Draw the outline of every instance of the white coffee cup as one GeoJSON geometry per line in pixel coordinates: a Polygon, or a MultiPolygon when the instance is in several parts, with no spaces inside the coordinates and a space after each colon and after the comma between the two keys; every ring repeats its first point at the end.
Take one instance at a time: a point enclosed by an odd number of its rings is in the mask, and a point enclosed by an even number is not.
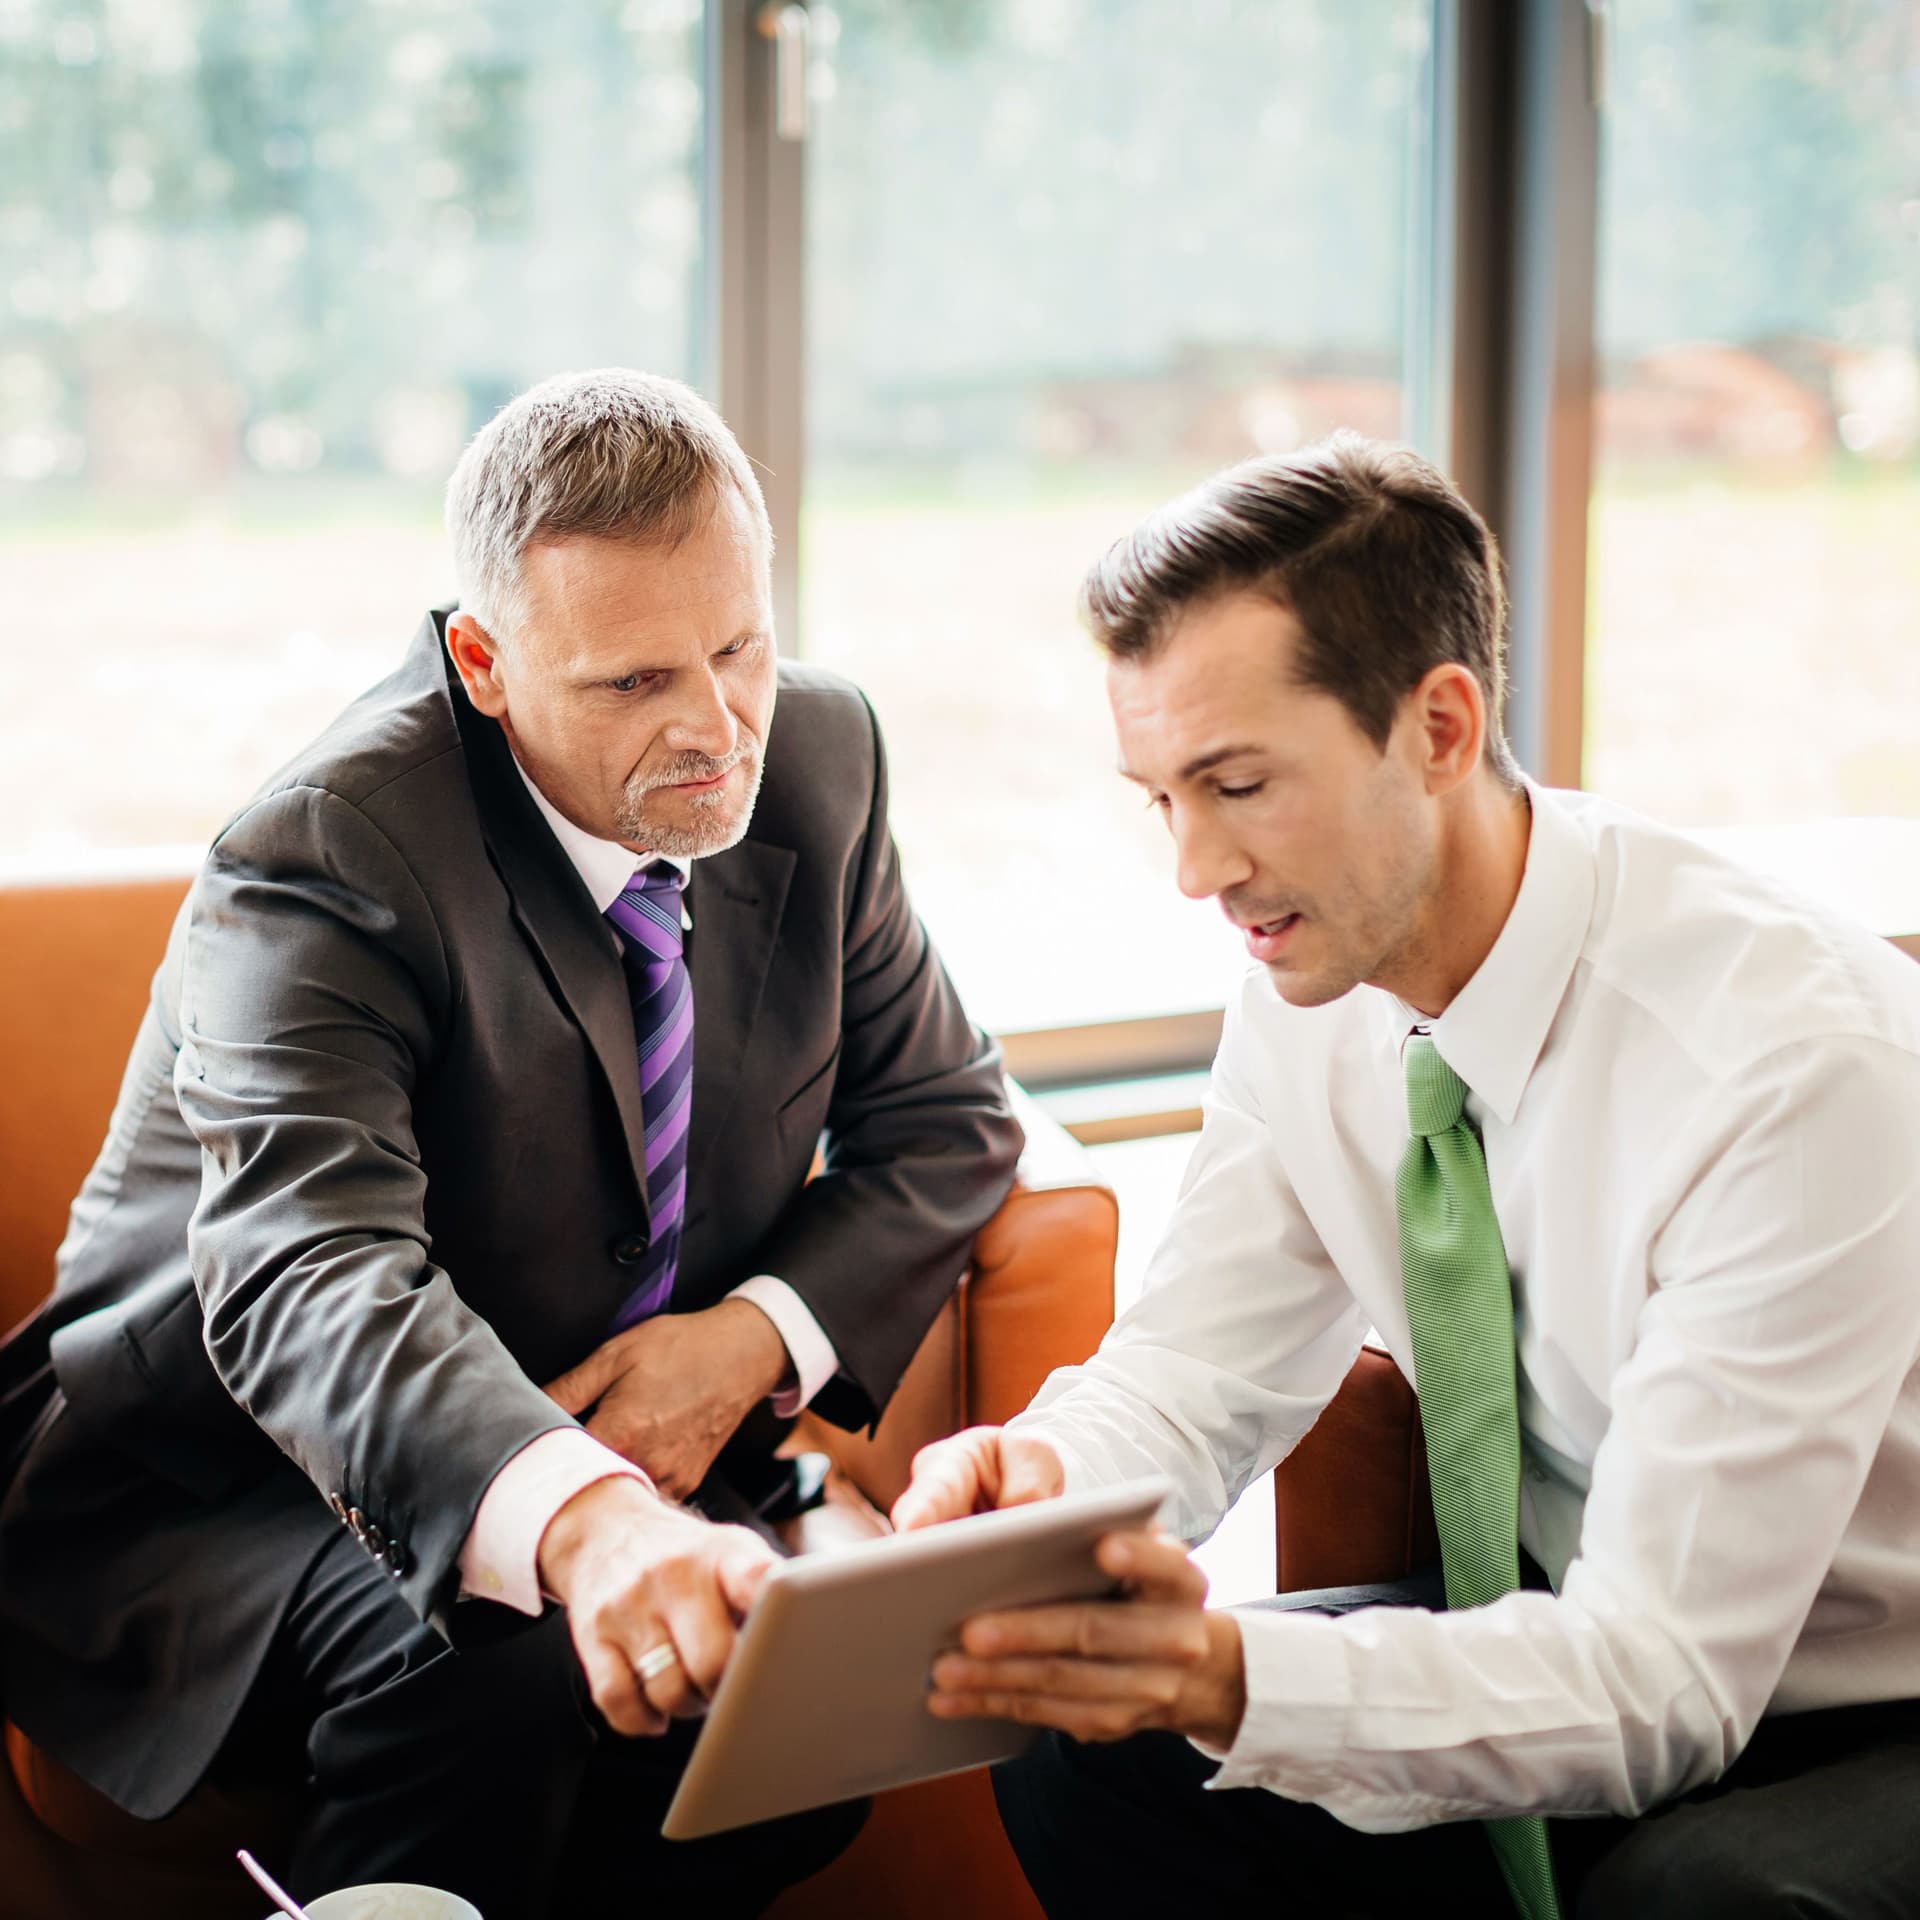
{"type": "MultiPolygon", "coordinates": [[[[484,1920],[478,1909],[458,1896],[426,1886],[400,1883],[380,1883],[339,1890],[304,1903],[311,1920],[484,1920]]],[[[284,1916],[270,1915],[266,1920],[284,1920],[284,1916]]]]}

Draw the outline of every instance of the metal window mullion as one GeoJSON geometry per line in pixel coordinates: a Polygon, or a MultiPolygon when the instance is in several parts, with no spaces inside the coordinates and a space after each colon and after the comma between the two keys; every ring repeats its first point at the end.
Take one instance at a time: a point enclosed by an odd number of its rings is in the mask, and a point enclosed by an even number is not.
{"type": "Polygon", "coordinates": [[[705,322],[708,390],[758,470],[774,534],[773,602],[782,651],[795,652],[800,638],[799,543],[805,432],[804,226],[805,140],[780,137],[775,122],[773,41],[760,31],[761,0],[709,0],[706,11],[708,263],[705,322]]]}
{"type": "Polygon", "coordinates": [[[1584,0],[1437,0],[1433,25],[1438,198],[1431,289],[1441,317],[1430,330],[1440,362],[1433,413],[1444,423],[1433,442],[1446,467],[1492,525],[1506,557],[1511,593],[1509,734],[1521,763],[1553,785],[1579,785],[1581,775],[1597,197],[1596,39],[1600,20],[1584,0]]]}
{"type": "Polygon", "coordinates": [[[1594,312],[1597,233],[1597,73],[1599,17],[1583,0],[1528,0],[1519,54],[1520,106],[1512,233],[1513,348],[1508,428],[1508,523],[1514,644],[1513,734],[1521,760],[1551,784],[1577,786],[1581,779],[1594,368],[1594,312]]]}

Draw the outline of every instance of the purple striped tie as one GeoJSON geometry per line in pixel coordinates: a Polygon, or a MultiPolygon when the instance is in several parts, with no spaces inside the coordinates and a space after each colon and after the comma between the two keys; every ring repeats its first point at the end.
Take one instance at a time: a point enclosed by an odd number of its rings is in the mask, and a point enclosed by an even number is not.
{"type": "Polygon", "coordinates": [[[638,1283],[615,1317],[614,1331],[624,1330],[666,1306],[674,1281],[685,1207],[688,1124],[691,1110],[694,1013],[691,979],[684,957],[682,894],[686,876],[677,868],[661,863],[641,870],[605,913],[624,941],[624,960],[634,1017],[645,1132],[645,1172],[651,1226],[650,1242],[638,1283]]]}

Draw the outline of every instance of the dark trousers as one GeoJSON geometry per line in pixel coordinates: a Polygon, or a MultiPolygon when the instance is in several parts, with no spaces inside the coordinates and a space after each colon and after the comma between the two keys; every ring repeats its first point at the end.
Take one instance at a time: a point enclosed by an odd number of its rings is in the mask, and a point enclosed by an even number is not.
{"type": "MultiPolygon", "coordinates": [[[[1215,1766],[1182,1738],[1151,1733],[1111,1745],[1083,1745],[1056,1735],[994,1774],[1000,1813],[1026,1874],[1051,1920],[1124,1920],[1135,1915],[1277,1912],[1349,1920],[1406,1915],[1507,1916],[1513,1910],[1483,1831],[1471,1821],[1388,1835],[1361,1834],[1319,1808],[1255,1788],[1207,1792],[1215,1766]]],[[[1563,1913],[1571,1920],[1867,1920],[1920,1920],[1920,1700],[1768,1718],[1723,1778],[1635,1819],[1552,1821],[1552,1846],[1563,1913]]],[[[1431,1603],[1438,1583],[1288,1597],[1334,1611],[1386,1601],[1431,1603]]]]}
{"type": "Polygon", "coordinates": [[[701,1841],[668,1843],[657,1832],[697,1730],[688,1723],[657,1739],[627,1739],[610,1731],[592,1706],[561,1611],[533,1620],[483,1601],[461,1605],[457,1651],[413,1616],[388,1578],[343,1531],[321,1553],[296,1595],[218,1773],[284,1771],[304,1781],[306,1814],[287,1864],[288,1890],[303,1900],[346,1885],[387,1880],[425,1883],[464,1895],[490,1920],[560,1920],[593,1913],[635,1920],[694,1913],[717,1920],[760,1913],[782,1888],[825,1866],[855,1835],[865,1804],[828,1809],[701,1841]]]}

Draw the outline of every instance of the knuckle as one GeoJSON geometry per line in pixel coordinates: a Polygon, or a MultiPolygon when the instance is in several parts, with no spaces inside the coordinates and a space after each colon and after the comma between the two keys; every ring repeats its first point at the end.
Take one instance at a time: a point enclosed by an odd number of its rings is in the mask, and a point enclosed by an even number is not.
{"type": "Polygon", "coordinates": [[[663,1688],[657,1693],[649,1688],[649,1704],[668,1718],[681,1719],[696,1717],[705,1710],[705,1702],[683,1678],[677,1683],[663,1688]]]}
{"type": "Polygon", "coordinates": [[[607,1673],[593,1689],[594,1701],[603,1716],[617,1730],[628,1734],[645,1731],[646,1712],[644,1704],[637,1690],[630,1682],[607,1673]]]}
{"type": "Polygon", "coordinates": [[[676,1597],[698,1590],[708,1576],[711,1564],[711,1546],[705,1541],[676,1543],[662,1559],[658,1576],[663,1586],[676,1597]]]}

